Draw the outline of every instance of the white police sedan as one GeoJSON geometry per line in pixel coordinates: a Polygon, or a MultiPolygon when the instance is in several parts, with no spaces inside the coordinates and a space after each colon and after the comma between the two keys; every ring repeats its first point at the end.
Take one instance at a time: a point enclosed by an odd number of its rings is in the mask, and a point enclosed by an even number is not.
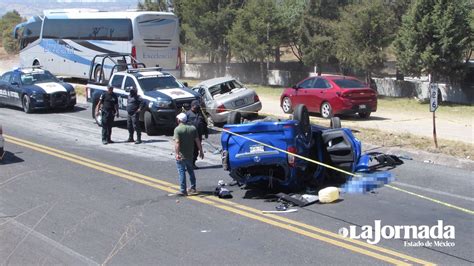
{"type": "Polygon", "coordinates": [[[21,107],[26,113],[30,113],[37,109],[49,109],[54,108],[73,109],[76,103],[76,94],[73,86],[67,83],[61,81],[48,71],[37,67],[27,67],[25,68],[18,68],[12,71],[7,72],[2,75],[0,79],[0,104],[21,107]]]}

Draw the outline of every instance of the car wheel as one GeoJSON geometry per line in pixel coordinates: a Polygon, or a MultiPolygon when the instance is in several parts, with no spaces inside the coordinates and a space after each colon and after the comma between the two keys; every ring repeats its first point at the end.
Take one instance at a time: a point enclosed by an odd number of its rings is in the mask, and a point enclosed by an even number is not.
{"type": "Polygon", "coordinates": [[[339,117],[332,117],[330,120],[330,128],[341,128],[341,121],[339,117]]]}
{"type": "Polygon", "coordinates": [[[102,70],[102,66],[98,65],[95,69],[94,74],[94,79],[95,81],[100,83],[101,82],[104,80],[104,74],[102,70]]]}
{"type": "Polygon", "coordinates": [[[290,98],[288,97],[284,97],[282,101],[282,109],[284,113],[288,114],[292,112],[293,111],[292,108],[292,103],[290,98]]]}
{"type": "Polygon", "coordinates": [[[25,113],[32,113],[33,108],[32,108],[31,104],[31,100],[29,96],[26,94],[25,94],[22,99],[22,103],[23,109],[25,113]]]}
{"type": "Polygon", "coordinates": [[[333,117],[333,112],[332,107],[329,102],[325,102],[321,105],[321,109],[320,112],[322,117],[327,119],[333,117]]]}
{"type": "Polygon", "coordinates": [[[305,135],[303,136],[307,137],[310,135],[311,131],[311,126],[309,117],[309,113],[305,105],[301,104],[297,105],[294,111],[293,115],[293,119],[299,121],[298,125],[300,129],[300,131],[305,135]]]}
{"type": "Polygon", "coordinates": [[[242,120],[242,116],[240,112],[231,112],[227,120],[227,124],[241,124],[242,120]]]}
{"type": "Polygon", "coordinates": [[[361,118],[365,119],[370,117],[371,113],[372,112],[359,112],[358,114],[360,118],[361,118]]]}
{"type": "Polygon", "coordinates": [[[151,113],[149,112],[145,112],[144,117],[145,132],[150,136],[159,134],[158,133],[158,130],[156,129],[154,121],[151,113]]]}
{"type": "Polygon", "coordinates": [[[207,123],[208,127],[214,127],[215,125],[214,121],[210,114],[206,113],[207,123]]]}

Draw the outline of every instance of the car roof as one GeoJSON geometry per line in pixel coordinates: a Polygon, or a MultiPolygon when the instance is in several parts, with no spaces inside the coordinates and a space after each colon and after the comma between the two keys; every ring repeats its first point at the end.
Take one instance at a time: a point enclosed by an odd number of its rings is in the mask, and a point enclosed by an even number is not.
{"type": "Polygon", "coordinates": [[[17,68],[13,70],[13,72],[17,72],[25,74],[45,73],[47,70],[35,67],[26,67],[22,68],[17,68]]]}
{"type": "Polygon", "coordinates": [[[197,85],[195,86],[198,87],[200,86],[205,87],[211,87],[215,85],[230,81],[235,80],[235,78],[229,77],[217,77],[219,78],[215,78],[203,81],[197,85]]]}

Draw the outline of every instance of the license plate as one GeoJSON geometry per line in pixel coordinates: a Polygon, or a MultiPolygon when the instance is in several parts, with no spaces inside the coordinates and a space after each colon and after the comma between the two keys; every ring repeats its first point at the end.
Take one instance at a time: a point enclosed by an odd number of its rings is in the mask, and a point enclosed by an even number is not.
{"type": "Polygon", "coordinates": [[[359,105],[359,109],[366,109],[367,108],[366,105],[359,105]]]}
{"type": "Polygon", "coordinates": [[[264,146],[260,145],[252,145],[254,146],[250,146],[250,153],[257,153],[264,152],[264,146]]]}
{"type": "Polygon", "coordinates": [[[239,106],[244,104],[245,103],[244,99],[240,99],[238,100],[237,100],[233,103],[237,106],[239,106]]]}

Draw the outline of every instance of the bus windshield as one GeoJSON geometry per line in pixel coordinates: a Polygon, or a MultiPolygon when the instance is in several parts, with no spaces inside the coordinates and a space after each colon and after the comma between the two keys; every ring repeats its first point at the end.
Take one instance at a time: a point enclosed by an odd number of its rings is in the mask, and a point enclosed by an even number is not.
{"type": "Polygon", "coordinates": [[[170,76],[154,76],[150,77],[142,77],[137,80],[139,81],[141,88],[145,91],[150,91],[163,89],[174,88],[183,88],[183,84],[182,86],[174,77],[170,76]]]}
{"type": "Polygon", "coordinates": [[[35,73],[22,73],[21,76],[21,80],[22,84],[26,85],[30,85],[38,83],[51,82],[58,82],[58,79],[50,73],[48,72],[37,72],[35,73]]]}

